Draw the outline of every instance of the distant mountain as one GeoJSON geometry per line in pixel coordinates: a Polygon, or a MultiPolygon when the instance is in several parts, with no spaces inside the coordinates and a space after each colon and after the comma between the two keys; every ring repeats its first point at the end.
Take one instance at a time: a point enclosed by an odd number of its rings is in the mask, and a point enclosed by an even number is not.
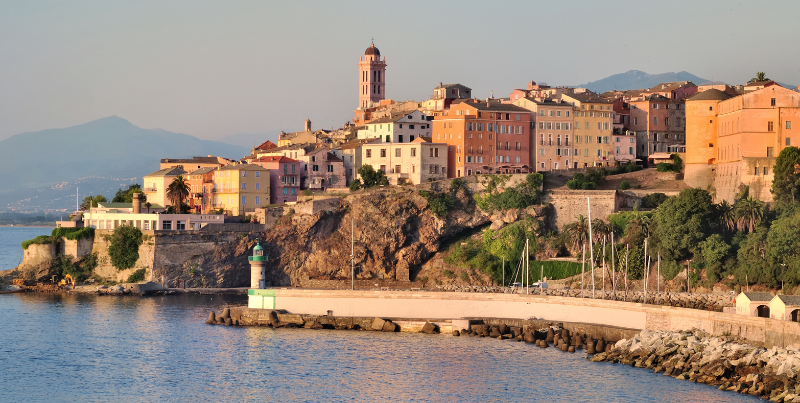
{"type": "Polygon", "coordinates": [[[74,206],[75,187],[79,182],[81,195],[101,190],[106,197],[114,196],[105,192],[114,187],[123,186],[128,183],[141,183],[144,175],[158,170],[160,158],[185,158],[195,156],[215,155],[235,159],[241,158],[249,152],[249,148],[200,139],[189,135],[169,132],[161,129],[142,129],[117,116],[111,116],[77,126],[18,134],[0,142],[0,207],[16,207],[60,208],[65,202],[65,209],[74,206]],[[53,204],[55,199],[64,201],[53,204]]]}
{"type": "Polygon", "coordinates": [[[249,150],[258,145],[270,140],[276,143],[280,132],[278,131],[271,131],[264,133],[240,133],[229,135],[215,140],[222,143],[244,147],[249,150]]]}
{"type": "Polygon", "coordinates": [[[577,86],[578,87],[586,88],[597,93],[601,93],[614,90],[629,90],[650,88],[664,82],[685,81],[691,81],[698,85],[709,81],[684,71],[676,73],[649,74],[642,71],[635,70],[631,70],[627,72],[613,75],[602,79],[577,86]]]}

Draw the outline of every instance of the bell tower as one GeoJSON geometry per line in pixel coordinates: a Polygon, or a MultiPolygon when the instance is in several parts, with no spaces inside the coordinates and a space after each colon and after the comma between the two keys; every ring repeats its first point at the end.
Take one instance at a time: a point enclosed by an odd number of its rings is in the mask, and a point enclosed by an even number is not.
{"type": "Polygon", "coordinates": [[[368,47],[358,63],[359,71],[359,102],[358,109],[364,109],[368,107],[373,103],[376,103],[385,98],[385,73],[386,67],[385,56],[382,60],[378,47],[377,49],[373,43],[368,47]]]}

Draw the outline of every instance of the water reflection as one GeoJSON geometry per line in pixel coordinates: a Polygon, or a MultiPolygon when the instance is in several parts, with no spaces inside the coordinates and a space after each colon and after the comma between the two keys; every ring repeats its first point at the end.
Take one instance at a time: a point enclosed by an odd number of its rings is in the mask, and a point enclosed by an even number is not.
{"type": "Polygon", "coordinates": [[[0,295],[0,380],[6,392],[2,401],[124,401],[128,402],[175,401],[478,401],[555,401],[586,402],[609,401],[722,402],[759,400],[701,385],[680,381],[631,367],[586,361],[581,354],[565,354],[552,348],[543,350],[523,343],[475,338],[365,332],[317,331],[298,329],[238,328],[202,325],[209,311],[225,304],[246,302],[239,296],[98,297],[37,294],[0,295]]]}

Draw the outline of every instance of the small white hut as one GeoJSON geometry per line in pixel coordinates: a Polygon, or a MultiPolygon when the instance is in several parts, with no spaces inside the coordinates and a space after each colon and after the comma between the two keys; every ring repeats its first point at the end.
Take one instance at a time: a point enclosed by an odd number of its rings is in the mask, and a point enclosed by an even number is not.
{"type": "Polygon", "coordinates": [[[736,313],[742,315],[769,318],[770,316],[770,302],[773,298],[772,293],[756,292],[741,292],[735,299],[736,309],[736,313]]]}

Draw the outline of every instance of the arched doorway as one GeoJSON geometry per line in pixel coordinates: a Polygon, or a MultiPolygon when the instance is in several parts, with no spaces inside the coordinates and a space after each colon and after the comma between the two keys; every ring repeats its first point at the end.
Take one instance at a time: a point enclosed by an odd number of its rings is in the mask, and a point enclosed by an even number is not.
{"type": "Polygon", "coordinates": [[[800,309],[796,309],[791,312],[791,321],[800,322],[800,309]]]}
{"type": "Polygon", "coordinates": [[[771,317],[770,316],[770,310],[768,306],[764,305],[759,305],[756,310],[758,317],[767,318],[771,317]]]}

